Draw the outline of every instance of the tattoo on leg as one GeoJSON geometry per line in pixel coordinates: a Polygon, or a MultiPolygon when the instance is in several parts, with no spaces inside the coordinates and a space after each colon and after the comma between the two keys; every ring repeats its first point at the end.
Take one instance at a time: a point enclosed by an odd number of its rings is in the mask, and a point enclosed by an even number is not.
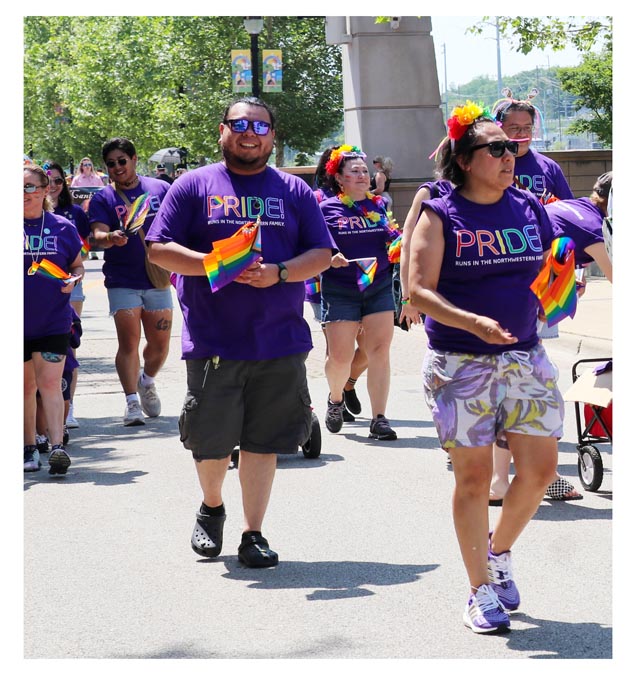
{"type": "Polygon", "coordinates": [[[155,328],[159,331],[169,331],[171,328],[171,324],[172,324],[171,320],[165,319],[160,319],[157,323],[155,328]]]}
{"type": "Polygon", "coordinates": [[[54,353],[46,352],[41,352],[43,360],[52,363],[59,363],[64,359],[64,355],[54,353]]]}

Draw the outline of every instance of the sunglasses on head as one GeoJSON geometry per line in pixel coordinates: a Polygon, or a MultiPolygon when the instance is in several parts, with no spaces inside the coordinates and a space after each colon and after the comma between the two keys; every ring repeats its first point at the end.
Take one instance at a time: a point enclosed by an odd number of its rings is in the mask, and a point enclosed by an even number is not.
{"type": "Polygon", "coordinates": [[[263,136],[267,135],[270,131],[271,125],[270,123],[258,120],[238,119],[228,119],[223,122],[228,125],[233,133],[244,133],[251,127],[256,135],[263,136]]]}
{"type": "Polygon", "coordinates": [[[51,178],[50,181],[52,183],[59,186],[60,184],[61,186],[64,182],[64,179],[59,177],[57,178],[51,178]]]}
{"type": "Polygon", "coordinates": [[[501,158],[507,149],[512,154],[516,156],[518,152],[519,143],[517,141],[507,140],[505,141],[497,141],[476,145],[471,148],[472,151],[487,147],[490,155],[494,158],[501,158]]]}
{"type": "Polygon", "coordinates": [[[24,185],[24,193],[31,194],[35,192],[37,190],[46,186],[41,185],[36,185],[28,183],[24,185]]]}
{"type": "Polygon", "coordinates": [[[116,160],[109,160],[105,162],[107,167],[110,169],[110,168],[114,168],[117,164],[120,166],[124,166],[127,164],[128,160],[129,159],[121,157],[116,160]]]}

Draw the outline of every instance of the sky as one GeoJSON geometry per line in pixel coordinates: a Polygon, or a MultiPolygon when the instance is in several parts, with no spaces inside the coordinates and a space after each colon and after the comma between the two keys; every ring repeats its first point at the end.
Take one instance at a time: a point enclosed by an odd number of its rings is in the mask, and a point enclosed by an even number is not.
{"type": "MultiPolygon", "coordinates": [[[[443,92],[446,71],[446,79],[449,89],[455,84],[465,84],[475,77],[482,76],[497,78],[497,47],[495,26],[487,27],[481,36],[466,34],[468,28],[478,23],[483,17],[479,16],[432,16],[432,34],[434,42],[440,87],[443,92]],[[444,69],[444,44],[446,55],[446,63],[444,69]]],[[[502,77],[508,76],[537,67],[571,66],[578,65],[581,60],[581,54],[571,47],[559,52],[535,50],[526,55],[517,52],[509,42],[500,37],[499,41],[502,77]]]]}

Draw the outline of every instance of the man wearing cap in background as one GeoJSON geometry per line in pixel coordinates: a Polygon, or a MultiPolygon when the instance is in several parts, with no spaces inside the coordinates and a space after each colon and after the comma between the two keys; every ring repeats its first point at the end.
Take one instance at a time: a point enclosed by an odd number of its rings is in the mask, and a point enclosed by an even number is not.
{"type": "Polygon", "coordinates": [[[171,184],[174,182],[174,179],[171,177],[169,175],[164,164],[158,164],[155,171],[157,178],[171,184]]]}

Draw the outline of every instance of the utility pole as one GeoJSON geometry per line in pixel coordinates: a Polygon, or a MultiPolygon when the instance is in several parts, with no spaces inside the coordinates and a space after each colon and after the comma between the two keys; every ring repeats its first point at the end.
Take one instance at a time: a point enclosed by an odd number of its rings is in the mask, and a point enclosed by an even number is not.
{"type": "Polygon", "coordinates": [[[503,88],[502,84],[501,65],[500,35],[499,22],[499,17],[496,17],[495,27],[496,29],[496,38],[497,60],[497,72],[498,88],[497,97],[500,96],[503,88]]]}

